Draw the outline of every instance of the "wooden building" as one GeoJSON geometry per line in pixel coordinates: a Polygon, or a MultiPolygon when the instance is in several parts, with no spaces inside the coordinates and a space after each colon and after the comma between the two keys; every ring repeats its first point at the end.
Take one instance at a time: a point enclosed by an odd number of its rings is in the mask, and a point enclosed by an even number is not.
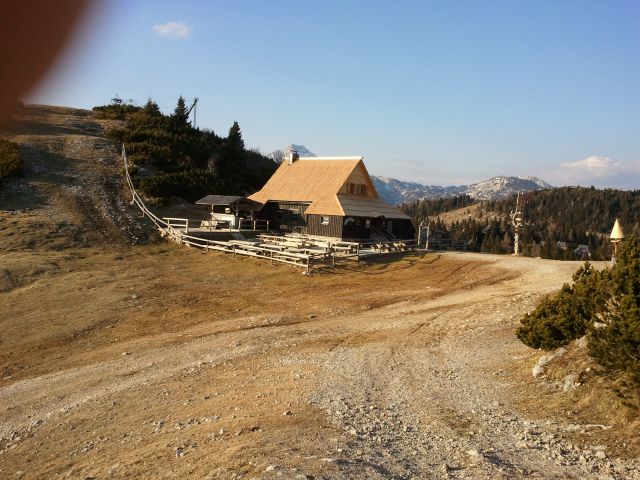
{"type": "Polygon", "coordinates": [[[409,217],[398,208],[389,205],[380,199],[361,157],[319,157],[299,158],[295,152],[290,153],[263,188],[247,198],[263,205],[258,215],[275,223],[284,231],[348,240],[364,240],[372,238],[401,239],[414,238],[415,230],[409,217]]]}
{"type": "Polygon", "coordinates": [[[205,205],[209,206],[211,210],[210,214],[211,218],[210,222],[212,226],[223,226],[235,229],[239,228],[241,219],[254,219],[254,210],[261,208],[261,204],[241,196],[209,195],[195,202],[198,205],[205,205]]]}

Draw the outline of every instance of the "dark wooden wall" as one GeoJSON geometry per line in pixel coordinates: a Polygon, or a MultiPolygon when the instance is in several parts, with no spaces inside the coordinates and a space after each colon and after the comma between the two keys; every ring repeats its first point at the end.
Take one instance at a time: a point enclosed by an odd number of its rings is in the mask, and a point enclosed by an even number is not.
{"type": "MultiPolygon", "coordinates": [[[[269,201],[259,213],[258,218],[270,220],[273,228],[280,229],[285,232],[297,232],[310,235],[348,239],[369,239],[371,235],[371,230],[366,228],[367,217],[352,217],[355,221],[344,226],[345,217],[333,215],[329,216],[329,225],[322,225],[322,215],[306,214],[305,212],[309,205],[305,203],[293,202],[273,202],[269,201]]],[[[410,220],[369,218],[373,227],[380,229],[388,227],[388,222],[392,221],[392,234],[399,239],[407,239],[415,237],[415,230],[410,220]]]]}
{"type": "Polygon", "coordinates": [[[303,228],[302,233],[319,236],[342,238],[343,226],[343,216],[328,216],[329,220],[329,225],[322,225],[322,216],[318,215],[306,215],[307,225],[303,228]]]}

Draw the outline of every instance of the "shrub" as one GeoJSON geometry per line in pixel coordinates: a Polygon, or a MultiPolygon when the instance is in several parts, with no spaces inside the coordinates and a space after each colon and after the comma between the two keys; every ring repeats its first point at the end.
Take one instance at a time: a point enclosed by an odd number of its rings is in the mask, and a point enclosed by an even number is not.
{"type": "Polygon", "coordinates": [[[587,262],[574,276],[572,285],[565,284],[556,295],[545,297],[532,313],[523,318],[516,334],[522,342],[534,348],[553,349],[588,333],[589,354],[608,371],[626,373],[633,382],[640,385],[640,242],[638,238],[631,237],[627,239],[615,265],[611,268],[596,273],[587,262]]]}
{"type": "Polygon", "coordinates": [[[22,166],[22,160],[19,155],[18,150],[18,144],[1,139],[0,140],[0,179],[19,173],[22,166]]]}
{"type": "Polygon", "coordinates": [[[594,359],[608,370],[626,372],[636,384],[640,384],[640,242],[636,237],[627,240],[611,272],[605,311],[600,314],[589,330],[589,353],[594,359]]]}
{"type": "Polygon", "coordinates": [[[585,335],[594,315],[600,307],[600,296],[598,292],[598,285],[601,280],[601,273],[595,271],[587,261],[573,276],[574,284],[565,284],[557,294],[545,297],[535,309],[521,320],[522,325],[518,328],[516,335],[525,344],[534,348],[553,349],[585,335]]]}
{"type": "Polygon", "coordinates": [[[162,174],[150,177],[140,179],[139,188],[145,193],[155,197],[168,198],[172,196],[179,196],[187,200],[192,201],[196,200],[204,196],[216,187],[216,179],[214,175],[204,170],[190,170],[174,173],[162,174]]]}
{"type": "Polygon", "coordinates": [[[134,113],[140,110],[142,108],[126,103],[112,103],[112,104],[100,106],[93,107],[93,111],[97,113],[99,118],[107,119],[120,120],[125,120],[129,116],[134,113]]]}

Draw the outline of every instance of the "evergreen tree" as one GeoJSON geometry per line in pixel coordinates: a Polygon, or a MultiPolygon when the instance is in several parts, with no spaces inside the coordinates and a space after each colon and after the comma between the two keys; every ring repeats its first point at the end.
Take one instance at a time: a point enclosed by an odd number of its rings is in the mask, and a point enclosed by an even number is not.
{"type": "Polygon", "coordinates": [[[179,98],[172,117],[174,125],[177,129],[182,129],[186,128],[189,124],[188,119],[188,109],[184,99],[181,95],[179,98]]]}
{"type": "Polygon", "coordinates": [[[241,151],[245,149],[244,143],[239,125],[237,121],[235,121],[229,131],[226,141],[227,148],[231,151],[237,152],[241,151]]]}
{"type": "Polygon", "coordinates": [[[147,115],[154,116],[160,116],[162,115],[160,110],[158,104],[150,98],[149,98],[143,108],[143,112],[147,115]]]}

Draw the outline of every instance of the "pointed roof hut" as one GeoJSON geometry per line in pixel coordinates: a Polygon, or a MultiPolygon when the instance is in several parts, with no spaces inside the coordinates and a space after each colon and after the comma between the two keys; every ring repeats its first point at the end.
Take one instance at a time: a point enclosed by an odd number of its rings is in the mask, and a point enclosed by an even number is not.
{"type": "Polygon", "coordinates": [[[612,242],[616,241],[620,241],[624,238],[624,234],[619,222],[620,221],[616,218],[613,228],[610,235],[610,239],[612,242]]]}

